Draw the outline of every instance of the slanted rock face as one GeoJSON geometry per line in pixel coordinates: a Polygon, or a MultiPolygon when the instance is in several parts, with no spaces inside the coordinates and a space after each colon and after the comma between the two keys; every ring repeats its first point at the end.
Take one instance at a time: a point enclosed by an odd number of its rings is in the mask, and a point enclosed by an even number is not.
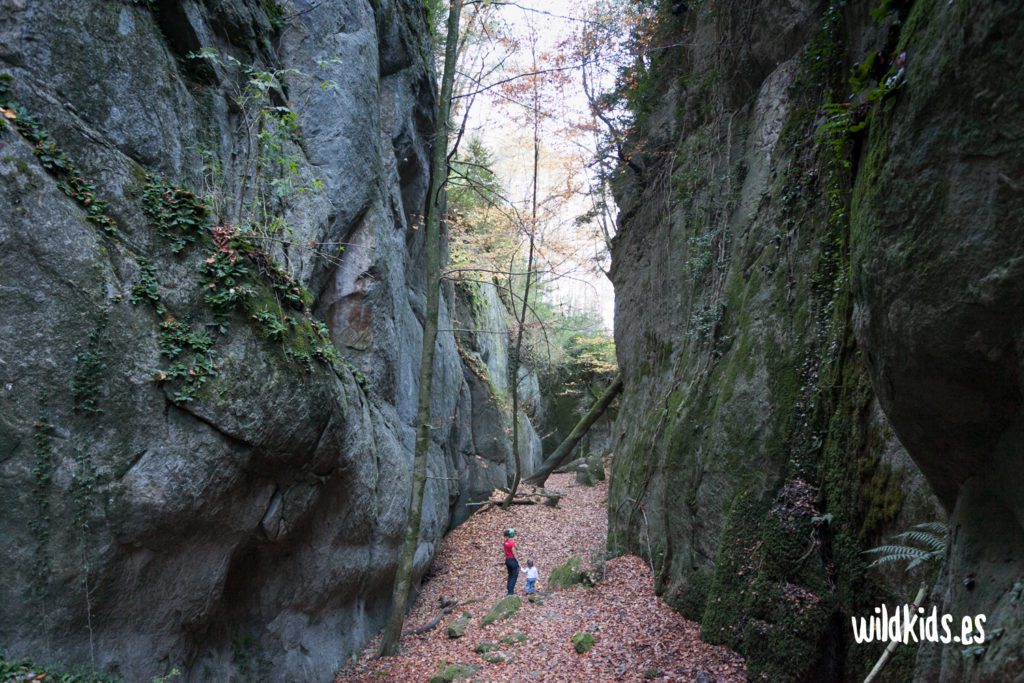
{"type": "MultiPolygon", "coordinates": [[[[465,438],[458,444],[466,466],[459,474],[466,482],[463,491],[468,500],[480,500],[487,497],[494,488],[510,486],[509,475],[514,472],[515,462],[511,441],[511,399],[510,340],[507,334],[509,315],[495,284],[487,282],[461,282],[454,287],[456,306],[454,325],[459,352],[462,358],[467,400],[473,408],[462,413],[469,423],[460,432],[465,438]]],[[[534,424],[543,413],[543,402],[538,387],[537,377],[531,368],[520,366],[519,393],[522,409],[518,422],[521,464],[524,473],[534,471],[543,462],[543,449],[534,424]]],[[[460,523],[467,512],[463,511],[454,520],[460,523]]]]}
{"type": "MultiPolygon", "coordinates": [[[[1021,107],[1008,95],[1021,90],[1022,9],[1014,2],[945,3],[922,1],[889,4],[885,16],[869,16],[876,3],[690,3],[670,24],[684,40],[679,56],[654,59],[655,87],[640,120],[638,143],[618,185],[623,212],[614,255],[617,344],[625,385],[610,495],[610,545],[651,556],[667,599],[702,621],[704,637],[729,643],[745,654],[752,674],[774,680],[861,680],[878,650],[852,645],[844,625],[883,600],[907,600],[914,583],[865,571],[860,550],[915,522],[944,517],[928,489],[952,516],[948,556],[932,600],[955,618],[986,614],[986,647],[922,646],[914,674],[918,681],[1009,680],[1020,672],[1024,558],[1021,350],[1024,292],[1022,225],[1024,166],[1020,156],[1021,107]]],[[[890,664],[888,674],[908,679],[913,662],[907,657],[890,664]]]]}
{"type": "MultiPolygon", "coordinates": [[[[723,2],[681,3],[661,18],[664,42],[681,46],[653,57],[650,80],[642,84],[636,136],[617,182],[621,226],[613,248],[613,279],[616,289],[616,346],[625,386],[617,422],[609,497],[609,546],[649,558],[665,600],[701,623],[704,638],[732,646],[745,655],[753,680],[863,680],[882,648],[853,645],[849,616],[865,615],[882,602],[906,601],[916,591],[916,577],[867,571],[863,551],[918,522],[945,518],[886,415],[891,408],[869,371],[868,348],[854,335],[853,253],[860,238],[851,221],[851,188],[864,174],[862,143],[850,126],[823,130],[826,102],[864,102],[887,70],[902,29],[895,11],[876,23],[871,2],[723,2]],[[863,85],[850,85],[851,70],[877,51],[877,68],[861,75],[863,85]]],[[[884,96],[884,106],[913,96],[913,80],[884,96]]],[[[891,665],[892,675],[907,678],[913,663],[906,655],[891,665]]],[[[908,210],[925,197],[919,189],[904,202],[908,210]]],[[[928,109],[937,122],[952,105],[928,109]]]]}
{"type": "MultiPolygon", "coordinates": [[[[66,3],[46,0],[5,4],[0,25],[0,97],[19,119],[0,129],[0,493],[0,530],[8,555],[0,570],[0,646],[8,656],[94,668],[143,681],[178,666],[189,680],[226,679],[235,674],[263,680],[324,680],[379,627],[385,615],[407,505],[423,310],[422,233],[414,224],[424,212],[435,88],[422,4],[411,0],[297,4],[250,0],[66,3]],[[254,157],[260,130],[245,99],[275,69],[278,82],[265,90],[267,117],[287,106],[299,115],[293,132],[274,141],[276,157],[254,157]],[[264,159],[269,202],[281,225],[250,208],[256,159],[264,159]],[[204,229],[222,221],[229,231],[247,220],[264,228],[242,243],[222,240],[204,229]],[[191,234],[182,217],[205,224],[191,234]],[[188,57],[207,47],[207,60],[188,57]]],[[[434,385],[435,417],[418,570],[423,572],[459,504],[490,486],[461,444],[475,441],[473,416],[489,398],[472,396],[451,331],[440,334],[434,385]]],[[[445,304],[440,328],[453,328],[445,304]]]]}
{"type": "Polygon", "coordinates": [[[955,618],[984,614],[990,639],[984,652],[966,656],[956,647],[923,648],[916,676],[919,681],[1013,680],[1024,668],[1024,594],[1024,475],[1021,353],[1024,346],[1024,165],[1021,150],[1024,110],[1008,96],[1024,87],[1020,47],[1024,39],[1024,12],[1018,3],[915,3],[909,11],[898,49],[907,53],[907,83],[899,97],[873,119],[857,176],[853,217],[858,336],[862,340],[879,398],[898,435],[951,515],[952,537],[942,579],[932,596],[955,618]]]}

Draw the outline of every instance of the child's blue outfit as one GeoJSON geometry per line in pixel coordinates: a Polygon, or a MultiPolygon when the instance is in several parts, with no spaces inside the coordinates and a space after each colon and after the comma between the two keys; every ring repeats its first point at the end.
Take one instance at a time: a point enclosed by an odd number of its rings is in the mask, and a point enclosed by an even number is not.
{"type": "Polygon", "coordinates": [[[526,583],[525,592],[528,594],[532,594],[536,592],[536,584],[539,572],[536,567],[528,567],[525,574],[526,578],[526,583]]]}

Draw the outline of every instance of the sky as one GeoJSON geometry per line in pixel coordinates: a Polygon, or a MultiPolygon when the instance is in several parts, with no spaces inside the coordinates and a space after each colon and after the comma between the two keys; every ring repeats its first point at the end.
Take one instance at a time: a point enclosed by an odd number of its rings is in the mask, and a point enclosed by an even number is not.
{"type": "MultiPolygon", "coordinates": [[[[561,261],[556,270],[561,275],[546,288],[549,302],[566,311],[590,310],[599,313],[609,333],[613,327],[614,291],[610,281],[592,265],[594,257],[602,248],[601,240],[591,237],[581,237],[573,227],[575,218],[590,208],[584,197],[562,204],[544,227],[544,238],[551,243],[557,241],[568,246],[573,258],[568,262],[561,261]]],[[[495,171],[513,201],[522,201],[525,210],[530,192],[533,156],[532,125],[521,119],[522,108],[500,102],[500,98],[477,97],[471,107],[467,130],[469,136],[478,136],[494,155],[495,171]]],[[[580,8],[592,0],[517,0],[515,6],[505,6],[498,10],[513,34],[523,40],[520,49],[507,57],[502,70],[483,79],[487,84],[531,69],[531,54],[526,38],[531,32],[531,25],[536,28],[538,53],[553,52],[579,23],[571,17],[580,15],[580,8]]],[[[567,73],[571,79],[556,107],[550,109],[563,120],[546,120],[543,125],[539,194],[543,197],[565,186],[570,166],[574,173],[580,173],[579,162],[572,163],[569,158],[579,156],[579,149],[567,142],[561,132],[566,120],[581,119],[588,115],[587,99],[583,96],[579,73],[575,70],[567,73]]],[[[491,58],[496,60],[500,54],[496,52],[491,58]]]]}

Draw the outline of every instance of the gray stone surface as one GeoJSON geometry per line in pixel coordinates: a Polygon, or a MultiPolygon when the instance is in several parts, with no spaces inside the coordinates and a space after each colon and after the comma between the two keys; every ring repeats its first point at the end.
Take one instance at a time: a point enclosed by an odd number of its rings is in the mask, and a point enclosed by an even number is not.
{"type": "MultiPolygon", "coordinates": [[[[891,56],[901,29],[891,17],[877,24],[867,15],[876,3],[760,2],[690,3],[665,23],[684,46],[676,53],[656,58],[636,136],[616,183],[622,213],[613,251],[617,352],[625,386],[615,430],[609,501],[611,549],[631,551],[651,560],[663,598],[701,623],[704,638],[728,644],[746,656],[752,680],[862,680],[882,649],[853,645],[848,616],[866,614],[882,602],[903,602],[914,594],[919,577],[867,569],[862,551],[919,522],[946,518],[908,455],[901,420],[884,395],[870,353],[910,374],[908,342],[925,351],[927,334],[891,326],[895,308],[873,310],[881,351],[854,333],[854,297],[862,305],[895,262],[857,260],[858,248],[872,253],[872,238],[860,244],[856,219],[851,239],[850,186],[864,177],[865,150],[854,140],[837,155],[818,139],[824,102],[850,98],[849,70],[875,50],[891,56]]],[[[917,164],[890,174],[877,204],[891,208],[890,188],[915,178],[903,204],[909,216],[924,199],[925,176],[934,184],[946,171],[922,172],[933,163],[917,140],[900,157],[917,164]]],[[[906,263],[906,278],[893,285],[908,312],[919,310],[908,284],[944,273],[938,247],[906,263]]],[[[944,89],[952,73],[928,81],[948,98],[927,108],[937,127],[951,122],[956,99],[944,89]]],[[[889,667],[894,681],[909,678],[912,661],[905,655],[889,667]]],[[[917,428],[945,440],[943,423],[925,419],[917,428]]],[[[915,97],[913,80],[890,97],[898,104],[915,97]]],[[[916,2],[924,11],[959,12],[940,3],[916,2]]],[[[908,408],[929,388],[903,389],[908,408]]],[[[900,220],[887,221],[894,239],[908,236],[900,220]]],[[[941,49],[922,46],[917,51],[942,60],[941,49]]],[[[894,118],[912,129],[918,115],[894,118]]],[[[1006,319],[985,312],[992,329],[1006,319]]],[[[932,359],[935,374],[942,373],[941,353],[932,359]]],[[[948,61],[962,66],[981,56],[948,61]]],[[[993,293],[1006,306],[1017,300],[993,293]]],[[[1003,233],[1021,232],[1005,221],[1003,233]]]]}
{"type": "MultiPolygon", "coordinates": [[[[485,500],[494,488],[510,486],[515,465],[511,441],[511,411],[510,342],[508,331],[509,315],[499,295],[497,286],[491,283],[460,283],[455,289],[456,313],[453,323],[463,365],[466,399],[472,408],[465,413],[468,424],[461,432],[466,437],[458,445],[468,466],[459,473],[465,502],[485,500]]],[[[520,391],[521,411],[518,422],[522,466],[525,477],[543,462],[543,449],[535,424],[544,410],[536,376],[530,368],[522,367],[520,377],[520,391]]]]}
{"type": "Polygon", "coordinates": [[[914,3],[899,43],[909,56],[906,85],[898,98],[872,123],[857,179],[853,216],[858,338],[862,339],[881,404],[899,436],[950,514],[952,533],[942,576],[932,596],[943,612],[959,617],[985,614],[988,639],[983,650],[935,646],[921,648],[915,681],[1018,681],[1024,668],[1024,501],[1021,354],[1024,337],[1024,164],[1021,153],[1024,113],[1019,100],[1004,96],[1024,86],[1020,46],[1024,38],[1024,13],[1018,3],[983,2],[955,5],[914,3]]]}
{"type": "MultiPolygon", "coordinates": [[[[0,130],[0,494],[0,532],[7,554],[0,570],[0,647],[9,657],[30,657],[43,664],[90,667],[134,680],[147,680],[178,666],[189,680],[325,680],[382,625],[404,526],[410,475],[424,295],[420,217],[424,210],[435,86],[423,8],[413,0],[283,3],[285,27],[275,30],[264,11],[275,4],[250,0],[72,3],[10,1],[0,5],[0,72],[11,75],[11,93],[92,181],[118,225],[115,238],[102,235],[41,165],[28,142],[9,126],[0,130]],[[249,153],[236,97],[240,73],[227,58],[261,69],[282,68],[285,86],[271,95],[300,113],[298,136],[283,146],[296,160],[296,184],[323,183],[322,191],[290,192],[279,208],[290,229],[265,248],[314,294],[313,317],[327,322],[335,346],[367,379],[363,390],[350,370],[314,362],[309,372],[261,333],[246,314],[231,313],[213,348],[218,371],[193,402],[174,401],[175,385],[152,382],[152,372],[169,364],[159,353],[160,323],[151,305],[130,302],[143,257],[153,264],[163,302],[174,316],[198,330],[212,318],[197,276],[210,247],[199,244],[174,257],[141,208],[146,171],[206,194],[218,220],[238,220],[232,206],[249,153]],[[197,65],[188,52],[216,48],[221,64],[197,65]],[[75,386],[90,389],[99,412],[83,410],[75,386]]],[[[452,330],[453,292],[446,293],[434,386],[435,425],[417,571],[425,571],[444,532],[467,514],[462,504],[508,476],[500,410],[487,422],[496,398],[468,381],[452,330]]]]}

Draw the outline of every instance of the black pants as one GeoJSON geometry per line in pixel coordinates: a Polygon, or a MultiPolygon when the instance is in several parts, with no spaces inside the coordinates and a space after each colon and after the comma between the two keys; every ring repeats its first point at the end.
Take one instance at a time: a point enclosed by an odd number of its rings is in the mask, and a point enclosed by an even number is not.
{"type": "Polygon", "coordinates": [[[520,569],[519,564],[515,558],[509,558],[505,560],[505,565],[508,572],[507,591],[508,595],[513,595],[515,592],[515,587],[520,569]]]}

